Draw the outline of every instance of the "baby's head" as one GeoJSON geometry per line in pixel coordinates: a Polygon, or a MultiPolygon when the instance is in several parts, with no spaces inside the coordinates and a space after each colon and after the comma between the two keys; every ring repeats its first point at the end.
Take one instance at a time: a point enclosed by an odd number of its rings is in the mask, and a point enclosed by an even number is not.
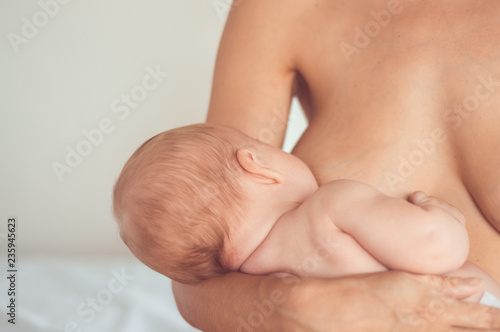
{"type": "Polygon", "coordinates": [[[151,268],[177,281],[191,283],[237,270],[265,239],[281,215],[288,210],[294,208],[318,187],[309,169],[297,158],[276,148],[253,139],[232,128],[211,124],[198,124],[171,130],[160,134],[145,142],[131,157],[125,165],[114,187],[114,212],[119,224],[122,238],[134,255],[151,268]]]}
{"type": "Polygon", "coordinates": [[[200,124],[174,129],[160,134],[147,141],[133,154],[124,167],[114,189],[114,211],[120,226],[122,239],[136,256],[151,268],[175,280],[183,282],[192,282],[222,274],[230,270],[224,256],[224,244],[228,238],[231,225],[237,223],[245,212],[245,194],[239,179],[239,167],[236,158],[238,143],[231,140],[232,136],[221,127],[207,124],[200,124]]]}

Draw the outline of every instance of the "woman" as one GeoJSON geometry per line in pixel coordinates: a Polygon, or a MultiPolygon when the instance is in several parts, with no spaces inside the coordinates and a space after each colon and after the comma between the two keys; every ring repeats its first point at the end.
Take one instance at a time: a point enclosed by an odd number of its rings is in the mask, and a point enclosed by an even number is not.
{"type": "MultiPolygon", "coordinates": [[[[377,187],[390,196],[405,197],[414,190],[422,190],[457,206],[466,215],[471,245],[469,260],[480,266],[500,282],[500,268],[495,255],[500,249],[500,130],[500,39],[499,4],[492,1],[461,2],[377,0],[370,1],[310,0],[245,0],[232,7],[220,45],[207,121],[228,125],[276,146],[282,145],[292,94],[297,95],[308,117],[309,125],[293,152],[312,169],[319,184],[341,178],[355,179],[377,187]]],[[[334,280],[296,279],[251,276],[235,273],[193,286],[174,284],[174,290],[180,311],[191,324],[207,331],[419,331],[476,331],[482,329],[500,329],[500,316],[498,310],[458,301],[478,290],[479,285],[462,280],[435,276],[417,276],[394,271],[386,273],[356,276],[334,280]]]]}

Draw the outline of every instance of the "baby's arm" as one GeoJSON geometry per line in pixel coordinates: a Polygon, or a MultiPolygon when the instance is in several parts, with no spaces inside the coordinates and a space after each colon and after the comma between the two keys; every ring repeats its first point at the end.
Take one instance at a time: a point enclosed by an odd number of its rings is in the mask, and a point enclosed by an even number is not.
{"type": "Polygon", "coordinates": [[[318,192],[322,206],[327,206],[327,212],[332,222],[341,230],[350,235],[382,264],[391,269],[426,274],[442,274],[458,269],[465,261],[468,253],[469,243],[463,215],[455,208],[443,202],[419,192],[412,194],[408,201],[402,199],[389,197],[372,187],[356,181],[344,180],[338,180],[321,187],[318,192]]]}

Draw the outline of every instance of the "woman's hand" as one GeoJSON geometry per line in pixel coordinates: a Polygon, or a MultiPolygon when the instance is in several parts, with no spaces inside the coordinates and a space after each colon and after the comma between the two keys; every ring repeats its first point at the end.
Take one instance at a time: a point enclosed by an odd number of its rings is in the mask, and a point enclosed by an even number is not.
{"type": "Polygon", "coordinates": [[[259,317],[256,311],[240,321],[240,331],[341,331],[413,332],[418,331],[440,332],[445,331],[482,331],[487,330],[500,331],[500,309],[458,301],[480,290],[481,286],[476,278],[468,280],[438,276],[420,276],[394,271],[382,273],[356,276],[332,280],[287,278],[283,279],[265,279],[260,287],[261,304],[273,305],[273,313],[258,326],[259,317]],[[283,303],[277,303],[271,299],[281,299],[283,303]]]}

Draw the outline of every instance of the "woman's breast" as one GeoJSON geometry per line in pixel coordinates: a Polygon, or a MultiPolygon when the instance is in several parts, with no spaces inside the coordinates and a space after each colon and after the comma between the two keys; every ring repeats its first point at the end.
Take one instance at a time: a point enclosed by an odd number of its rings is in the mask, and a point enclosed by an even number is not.
{"type": "MultiPolygon", "coordinates": [[[[355,116],[332,112],[319,113],[312,121],[293,152],[310,167],[320,185],[336,179],[351,179],[361,181],[376,187],[387,195],[404,198],[413,191],[422,190],[446,201],[460,209],[466,217],[471,246],[469,260],[482,267],[500,282],[500,265],[496,256],[500,249],[500,235],[492,225],[496,225],[500,230],[500,136],[491,124],[483,124],[477,123],[472,127],[458,131],[441,117],[437,117],[428,112],[402,111],[401,107],[387,106],[380,109],[374,109],[370,112],[353,112],[355,116]]],[[[493,117],[482,121],[493,122],[493,117]]]]}
{"type": "MultiPolygon", "coordinates": [[[[496,258],[500,248],[500,168],[500,59],[498,14],[500,7],[497,3],[482,1],[481,5],[459,2],[447,4],[447,12],[442,12],[440,3],[409,4],[365,47],[354,53],[347,61],[338,46],[350,42],[357,27],[363,27],[371,19],[365,2],[353,1],[351,6],[344,6],[344,1],[334,8],[329,0],[330,15],[322,15],[323,20],[317,18],[297,32],[304,44],[298,57],[298,70],[304,80],[304,105],[310,124],[294,151],[312,170],[320,184],[340,178],[354,179],[373,185],[388,195],[402,198],[416,190],[423,190],[456,206],[466,215],[471,245],[469,259],[489,272],[500,282],[500,266],[496,258]]],[[[375,7],[385,5],[385,1],[369,3],[375,7]]]]}

